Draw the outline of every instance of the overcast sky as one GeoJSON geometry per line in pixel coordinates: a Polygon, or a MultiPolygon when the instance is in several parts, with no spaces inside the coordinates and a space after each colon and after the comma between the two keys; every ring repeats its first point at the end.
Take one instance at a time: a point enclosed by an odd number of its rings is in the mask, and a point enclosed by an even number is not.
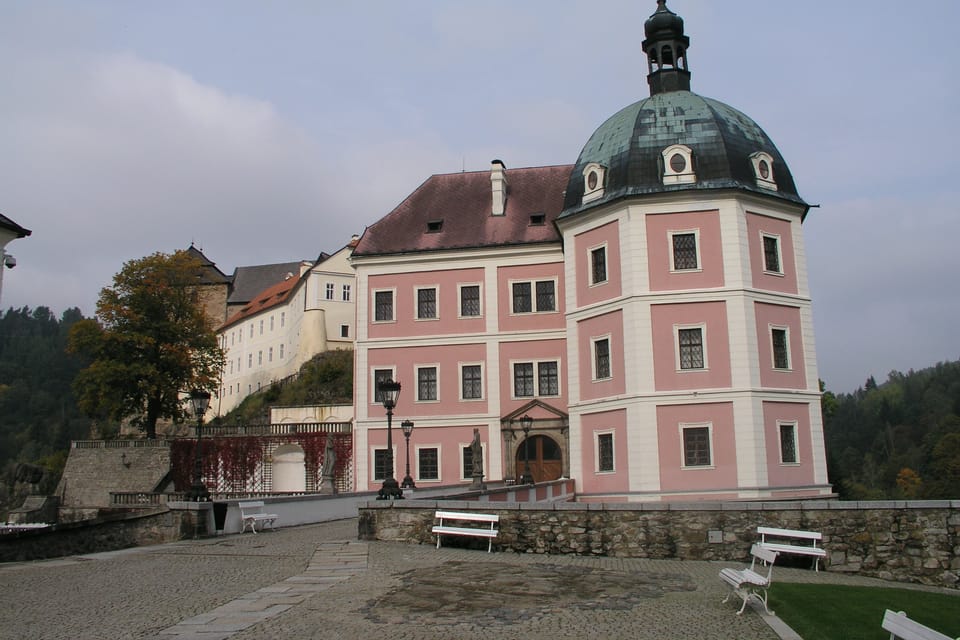
{"type": "MultiPolygon", "coordinates": [[[[1,308],[47,305],[57,314],[74,305],[92,316],[98,293],[127,260],[196,245],[228,275],[237,266],[308,259],[336,250],[388,212],[431,174],[486,169],[494,157],[513,167],[573,163],[590,134],[614,111],[648,96],[642,22],[657,8],[655,0],[337,2],[322,1],[0,2],[0,211],[34,233],[7,246],[19,265],[3,277],[1,308]]],[[[786,158],[802,196],[814,206],[804,224],[821,377],[833,391],[852,391],[867,378],[960,358],[960,337],[958,129],[960,114],[960,2],[885,0],[670,0],[669,7],[685,19],[693,90],[746,112],[766,130],[786,158]]]]}

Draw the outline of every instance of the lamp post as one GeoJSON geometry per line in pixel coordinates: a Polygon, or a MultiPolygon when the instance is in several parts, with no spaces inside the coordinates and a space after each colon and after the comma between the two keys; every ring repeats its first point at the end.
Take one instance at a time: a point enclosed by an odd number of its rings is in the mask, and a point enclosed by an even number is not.
{"type": "Polygon", "coordinates": [[[400,424],[406,441],[406,474],[400,487],[413,489],[416,488],[413,478],[411,477],[410,470],[409,443],[411,434],[415,424],[409,420],[405,420],[400,424]]]}
{"type": "Polygon", "coordinates": [[[403,499],[403,492],[394,476],[394,463],[392,443],[392,416],[401,388],[401,383],[388,379],[379,383],[377,388],[381,396],[382,403],[387,413],[387,458],[388,466],[387,473],[388,477],[384,479],[377,500],[403,499]]]}
{"type": "Polygon", "coordinates": [[[524,434],[525,439],[524,442],[525,456],[524,461],[524,473],[520,479],[520,484],[533,484],[534,480],[530,470],[529,461],[529,434],[534,420],[526,414],[521,419],[521,428],[524,434]]]}
{"type": "Polygon", "coordinates": [[[197,420],[197,439],[195,448],[194,465],[192,484],[188,496],[189,501],[207,501],[211,498],[209,492],[203,481],[202,474],[202,461],[201,444],[203,417],[209,405],[211,393],[196,389],[190,392],[190,401],[197,420]]]}

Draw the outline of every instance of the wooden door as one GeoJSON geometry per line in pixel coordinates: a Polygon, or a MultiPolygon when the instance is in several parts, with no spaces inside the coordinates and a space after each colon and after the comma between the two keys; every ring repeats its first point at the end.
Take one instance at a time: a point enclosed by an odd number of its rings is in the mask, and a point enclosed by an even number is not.
{"type": "Polygon", "coordinates": [[[529,470],[535,482],[540,482],[558,479],[562,474],[562,451],[559,445],[550,437],[536,434],[521,442],[517,451],[516,462],[516,473],[518,478],[524,474],[526,469],[525,465],[527,453],[529,450],[529,470]]]}

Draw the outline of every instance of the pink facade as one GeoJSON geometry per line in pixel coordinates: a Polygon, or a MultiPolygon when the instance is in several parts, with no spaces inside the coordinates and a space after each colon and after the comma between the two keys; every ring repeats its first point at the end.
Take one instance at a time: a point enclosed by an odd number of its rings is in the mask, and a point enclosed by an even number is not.
{"type": "Polygon", "coordinates": [[[371,322],[368,328],[370,338],[384,338],[475,333],[485,330],[484,310],[481,305],[481,316],[463,317],[460,313],[460,287],[466,285],[476,285],[480,287],[480,300],[483,301],[483,269],[473,268],[401,273],[386,275],[371,275],[367,283],[371,293],[367,301],[369,318],[375,318],[376,291],[393,291],[393,316],[391,320],[371,322]],[[436,288],[436,318],[422,319],[417,317],[418,291],[422,288],[436,288]]]}
{"type": "Polygon", "coordinates": [[[536,397],[556,407],[566,408],[568,404],[568,392],[566,374],[566,340],[527,340],[518,341],[499,342],[500,374],[500,415],[506,415],[518,409],[536,397]],[[534,363],[535,388],[533,396],[519,396],[515,395],[514,366],[518,363],[534,363]],[[543,363],[555,363],[558,376],[557,394],[553,394],[548,390],[541,387],[538,364],[543,363]]]}
{"type": "Polygon", "coordinates": [[[788,221],[758,214],[748,213],[746,217],[750,260],[753,277],[752,281],[755,288],[785,293],[794,294],[798,293],[798,283],[791,225],[788,221]],[[765,257],[764,237],[777,241],[779,252],[779,270],[770,268],[765,257]]]}
{"type": "Polygon", "coordinates": [[[621,295],[622,287],[620,240],[620,226],[618,220],[577,235],[575,240],[576,262],[576,282],[577,306],[582,307],[595,303],[616,298],[621,295]],[[605,263],[605,280],[595,281],[592,276],[593,254],[597,249],[603,251],[605,263]]]}
{"type": "Polygon", "coordinates": [[[726,388],[731,386],[731,374],[729,333],[725,301],[651,305],[652,331],[653,340],[652,349],[654,364],[656,391],[726,388]],[[679,330],[700,328],[703,342],[703,352],[702,367],[683,368],[679,330]]]}
{"type": "Polygon", "coordinates": [[[807,403],[763,402],[764,435],[766,452],[768,481],[771,487],[788,487],[805,486],[814,483],[814,470],[811,432],[810,407],[807,403]],[[785,462],[781,434],[782,429],[794,431],[796,453],[794,462],[789,455],[785,462]]]}
{"type": "Polygon", "coordinates": [[[768,388],[780,388],[803,389],[806,385],[806,381],[800,310],[794,307],[761,303],[754,303],[759,352],[759,366],[761,385],[768,388]],[[783,362],[776,362],[774,355],[774,331],[787,342],[787,366],[783,368],[783,362]]]}
{"type": "Polygon", "coordinates": [[[661,492],[714,491],[737,488],[737,466],[733,403],[710,403],[705,404],[663,405],[657,407],[657,429],[658,433],[661,492]],[[686,464],[684,441],[684,428],[693,429],[707,429],[711,454],[709,464],[693,465],[686,464]]]}
{"type": "Polygon", "coordinates": [[[579,349],[579,375],[580,397],[585,400],[616,396],[624,393],[626,386],[623,317],[622,310],[586,319],[578,323],[579,349]],[[595,343],[599,340],[606,340],[608,345],[609,375],[597,371],[597,348],[595,343]]]}
{"type": "Polygon", "coordinates": [[[588,494],[600,494],[624,492],[629,491],[629,474],[627,452],[627,419],[625,409],[582,415],[582,431],[581,466],[584,472],[581,482],[582,492],[588,494]],[[612,469],[604,468],[599,449],[600,436],[612,437],[613,460],[612,469]]]}
{"type": "MultiPolygon", "coordinates": [[[[461,426],[447,426],[440,428],[425,427],[418,424],[411,435],[410,450],[411,474],[417,484],[423,486],[434,484],[456,484],[470,479],[469,469],[465,475],[462,466],[462,449],[469,446],[473,438],[473,428],[479,428],[482,442],[488,442],[488,427],[484,424],[461,426]],[[419,467],[419,452],[424,449],[437,449],[439,464],[439,477],[424,478],[419,467]]],[[[393,422],[394,476],[401,479],[405,472],[405,444],[398,422],[393,422]]],[[[368,446],[372,457],[373,450],[386,448],[387,438],[385,418],[383,428],[368,430],[368,446]]],[[[484,456],[485,475],[488,473],[489,465],[488,456],[484,456]]],[[[367,480],[373,487],[376,483],[373,477],[371,468],[370,476],[367,480]]]]}
{"type": "Polygon", "coordinates": [[[657,291],[716,288],[724,286],[723,257],[719,216],[717,211],[706,211],[650,215],[646,216],[647,245],[649,258],[649,274],[650,290],[657,291]],[[673,259],[675,234],[693,234],[696,245],[697,264],[695,268],[680,269],[673,259]]]}
{"type": "Polygon", "coordinates": [[[518,266],[500,266],[497,271],[499,317],[499,331],[523,331],[565,328],[563,262],[518,266]],[[513,288],[514,283],[530,283],[531,287],[533,312],[513,313],[513,288]],[[554,282],[554,310],[537,310],[536,289],[536,282],[554,282]]]}

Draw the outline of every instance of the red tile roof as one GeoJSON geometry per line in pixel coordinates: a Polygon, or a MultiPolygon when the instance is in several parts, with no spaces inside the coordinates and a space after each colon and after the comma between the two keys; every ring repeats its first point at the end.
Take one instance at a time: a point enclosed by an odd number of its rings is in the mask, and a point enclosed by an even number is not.
{"type": "Polygon", "coordinates": [[[354,251],[353,256],[369,256],[440,250],[552,242],[559,242],[561,238],[552,224],[563,208],[564,192],[573,165],[510,169],[505,171],[508,188],[505,216],[491,215],[492,203],[491,171],[483,171],[436,175],[429,178],[389,214],[365,230],[354,251]],[[429,232],[427,223],[443,221],[439,231],[429,232]],[[542,224],[531,223],[531,215],[543,215],[542,224]]]}
{"type": "Polygon", "coordinates": [[[289,278],[264,290],[258,294],[246,305],[239,311],[229,318],[217,331],[221,331],[249,317],[286,302],[300,279],[299,274],[292,274],[289,278]]]}

